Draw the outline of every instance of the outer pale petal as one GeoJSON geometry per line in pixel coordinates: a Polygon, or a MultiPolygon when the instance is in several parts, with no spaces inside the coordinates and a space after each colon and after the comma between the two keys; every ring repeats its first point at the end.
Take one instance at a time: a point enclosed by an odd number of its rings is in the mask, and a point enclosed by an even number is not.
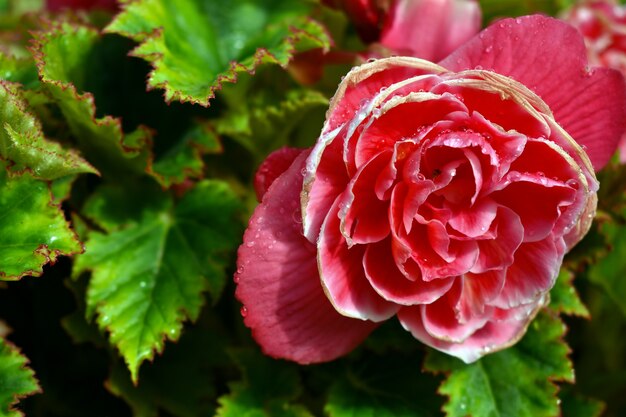
{"type": "Polygon", "coordinates": [[[453,72],[481,67],[515,79],[537,93],[548,105],[554,114],[556,120],[580,145],[584,146],[596,170],[604,166],[616,149],[619,140],[626,128],[626,86],[623,77],[616,71],[603,68],[588,70],[585,46],[578,31],[563,21],[537,15],[511,19],[506,19],[492,25],[439,63],[453,72]]]}
{"type": "Polygon", "coordinates": [[[438,350],[459,358],[466,363],[471,363],[492,352],[506,348],[516,343],[524,334],[529,323],[546,301],[542,297],[527,309],[528,314],[524,314],[524,318],[519,320],[499,321],[490,321],[462,342],[458,343],[441,340],[433,337],[425,330],[420,307],[406,307],[397,314],[404,328],[411,332],[414,337],[426,344],[438,350]]]}
{"type": "Polygon", "coordinates": [[[277,179],[269,189],[263,201],[256,209],[238,252],[238,270],[235,276],[237,283],[236,297],[243,303],[244,323],[252,329],[253,336],[267,355],[288,359],[301,363],[312,363],[332,360],[350,351],[360,343],[375,327],[374,323],[346,318],[337,313],[323,292],[317,269],[315,247],[302,236],[301,225],[297,222],[300,216],[299,195],[302,185],[302,170],[307,152],[299,156],[287,171],[277,179]]]}
{"type": "Polygon", "coordinates": [[[264,195],[276,178],[277,178],[289,168],[297,156],[301,154],[304,150],[304,149],[284,147],[275,151],[268,156],[259,167],[255,175],[254,182],[254,186],[258,202],[262,201],[264,195]]]}
{"type": "Polygon", "coordinates": [[[395,53],[403,55],[409,55],[433,61],[441,59],[479,31],[481,23],[481,16],[479,4],[472,0],[396,0],[393,5],[383,27],[380,43],[395,53]]]}
{"type": "Polygon", "coordinates": [[[399,306],[384,299],[373,289],[366,277],[363,265],[363,258],[366,245],[356,245],[349,249],[346,241],[340,231],[340,221],[338,215],[338,199],[331,209],[323,224],[317,246],[318,263],[322,283],[326,293],[336,310],[345,316],[378,322],[392,317],[398,310],[399,306]]]}
{"type": "Polygon", "coordinates": [[[490,304],[500,308],[507,309],[531,302],[549,290],[554,284],[561,265],[564,249],[564,245],[561,238],[555,242],[551,236],[542,241],[522,244],[515,253],[515,261],[507,270],[505,284],[499,296],[490,304]]]}

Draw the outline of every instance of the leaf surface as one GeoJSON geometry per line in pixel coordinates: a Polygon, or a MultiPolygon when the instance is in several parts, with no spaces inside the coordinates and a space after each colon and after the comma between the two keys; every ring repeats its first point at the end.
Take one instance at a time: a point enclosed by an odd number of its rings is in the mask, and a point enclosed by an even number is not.
{"type": "Polygon", "coordinates": [[[139,365],[145,360],[154,358],[154,352],[162,352],[166,339],[177,340],[184,320],[197,318],[203,303],[202,291],[208,290],[215,301],[218,297],[227,279],[223,270],[231,253],[239,242],[240,226],[235,217],[240,204],[226,183],[207,180],[199,183],[176,204],[171,197],[146,183],[126,188],[105,187],[95,194],[85,208],[85,214],[106,232],[91,232],[86,243],[86,253],[77,259],[74,271],[75,276],[88,269],[93,272],[87,295],[87,317],[97,311],[99,327],[110,331],[110,340],[119,350],[130,370],[133,381],[137,381],[139,365]]]}
{"type": "Polygon", "coordinates": [[[165,89],[165,101],[177,100],[196,103],[206,106],[225,82],[236,82],[238,72],[253,73],[260,64],[271,63],[286,66],[295,52],[315,48],[329,48],[331,41],[324,27],[307,16],[311,5],[305,1],[279,0],[233,0],[226,2],[195,0],[181,0],[174,2],[166,0],[123,0],[123,10],[105,30],[125,36],[141,43],[132,53],[150,62],[154,68],[148,80],[149,87],[165,89]]]}
{"type": "MultiPolygon", "coordinates": [[[[626,254],[626,226],[617,222],[611,221],[602,223],[602,231],[612,248],[606,255],[595,264],[591,265],[588,272],[588,276],[591,281],[602,288],[606,292],[607,296],[611,298],[619,308],[626,318],[626,280],[623,278],[626,273],[626,264],[624,261],[626,254]]],[[[626,210],[621,214],[626,216],[626,210]]]]}
{"type": "Polygon", "coordinates": [[[126,135],[122,130],[121,120],[110,116],[97,117],[94,96],[89,92],[82,92],[87,78],[86,70],[91,56],[102,41],[101,36],[96,29],[83,25],[64,23],[55,25],[48,31],[35,33],[35,40],[33,48],[41,80],[58,105],[68,125],[73,137],[77,142],[84,155],[104,174],[120,177],[129,173],[141,173],[148,166],[150,135],[149,129],[141,126],[126,135]]]}
{"type": "Polygon", "coordinates": [[[22,413],[13,409],[13,406],[17,403],[19,399],[40,392],[40,388],[32,370],[27,367],[28,359],[24,356],[13,346],[3,339],[0,338],[0,415],[8,417],[13,417],[22,416],[22,413]]]}
{"type": "Polygon", "coordinates": [[[388,352],[383,355],[366,357],[351,364],[347,371],[334,378],[330,388],[325,410],[329,417],[416,417],[435,416],[439,414],[440,400],[437,396],[431,394],[436,388],[436,381],[433,376],[423,373],[421,369],[422,357],[413,353],[388,352]]]}
{"type": "Polygon", "coordinates": [[[580,298],[573,283],[574,277],[574,273],[564,268],[562,268],[555,284],[550,293],[550,308],[559,313],[587,318],[589,318],[589,312],[588,310],[580,298]]]}
{"type": "Polygon", "coordinates": [[[54,203],[49,186],[46,182],[38,180],[28,171],[21,174],[11,174],[7,171],[5,162],[0,161],[0,278],[7,280],[18,279],[25,275],[40,275],[44,264],[55,261],[59,255],[71,255],[81,252],[82,248],[59,207],[54,203]]]}
{"type": "Polygon", "coordinates": [[[252,351],[240,350],[233,353],[235,361],[243,374],[243,380],[229,384],[230,394],[224,395],[218,399],[219,407],[215,417],[312,417],[311,413],[303,406],[292,402],[301,394],[301,384],[296,365],[282,361],[276,361],[252,351]]]}
{"type": "Polygon", "coordinates": [[[484,357],[475,363],[467,365],[455,358],[435,351],[429,353],[425,366],[430,371],[447,373],[447,377],[439,388],[441,394],[448,396],[448,400],[443,409],[448,417],[552,417],[560,414],[559,400],[556,396],[558,389],[554,382],[559,381],[573,382],[574,376],[572,365],[568,357],[569,347],[562,339],[565,332],[565,325],[556,317],[542,312],[531,324],[525,337],[514,346],[499,352],[484,357]]]}
{"type": "Polygon", "coordinates": [[[14,163],[14,170],[28,168],[32,170],[37,177],[50,180],[69,175],[81,173],[98,173],[95,169],[74,151],[63,149],[60,144],[45,139],[40,125],[37,119],[28,112],[26,103],[17,85],[6,82],[0,82],[0,119],[4,127],[0,130],[0,155],[14,163]]]}

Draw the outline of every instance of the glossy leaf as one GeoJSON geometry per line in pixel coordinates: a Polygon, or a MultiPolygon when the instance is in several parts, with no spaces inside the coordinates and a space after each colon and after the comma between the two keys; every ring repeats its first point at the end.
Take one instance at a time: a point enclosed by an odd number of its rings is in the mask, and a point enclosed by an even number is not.
{"type": "Polygon", "coordinates": [[[29,171],[20,174],[8,174],[5,163],[0,161],[0,222],[0,279],[13,280],[26,275],[40,275],[44,264],[55,261],[59,255],[72,255],[82,251],[82,247],[66,221],[60,208],[53,201],[48,183],[35,179],[29,171]]]}
{"type": "Polygon", "coordinates": [[[182,0],[175,2],[164,0],[145,0],[135,1],[123,0],[123,10],[105,30],[125,36],[141,43],[132,53],[150,62],[154,68],[148,80],[149,87],[164,89],[166,101],[178,100],[197,103],[206,106],[225,82],[235,82],[239,72],[253,73],[260,64],[270,63],[286,66],[295,52],[318,47],[329,48],[331,41],[323,26],[307,17],[310,7],[307,1],[277,0],[235,0],[227,2],[209,2],[201,0],[182,0]]]}
{"type": "Polygon", "coordinates": [[[136,417],[148,417],[157,416],[159,408],[179,417],[193,417],[210,416],[214,414],[216,389],[215,384],[217,366],[226,363],[228,359],[224,350],[225,337],[213,328],[202,324],[186,330],[178,343],[168,346],[163,356],[158,358],[152,364],[147,364],[141,369],[139,386],[133,386],[128,371],[118,364],[113,369],[107,384],[110,391],[127,401],[136,417]]]}
{"type": "Polygon", "coordinates": [[[22,84],[24,87],[29,88],[36,86],[39,84],[37,73],[37,69],[31,57],[16,57],[0,51],[0,79],[8,81],[22,84]]]}
{"type": "Polygon", "coordinates": [[[29,360],[24,356],[13,346],[3,339],[0,338],[0,415],[8,417],[15,417],[24,415],[20,412],[15,410],[13,407],[21,398],[40,392],[40,388],[32,370],[27,365],[29,360]]]}
{"type": "Polygon", "coordinates": [[[90,56],[101,40],[101,36],[95,28],[65,23],[53,26],[49,31],[36,33],[34,47],[36,60],[42,82],[58,104],[73,136],[85,156],[105,175],[122,176],[129,173],[141,173],[146,168],[150,156],[147,148],[150,137],[148,129],[142,126],[127,135],[122,130],[121,120],[108,116],[97,118],[95,100],[90,92],[81,92],[87,74],[85,73],[90,56]]]}
{"type": "Polygon", "coordinates": [[[604,289],[608,297],[612,299],[626,317],[626,280],[623,278],[626,273],[626,264],[624,260],[626,256],[626,226],[613,222],[605,222],[602,227],[602,231],[612,247],[611,251],[594,265],[591,265],[588,274],[590,280],[604,289]]]}
{"type": "Polygon", "coordinates": [[[422,372],[421,368],[422,358],[415,354],[400,354],[396,352],[388,352],[384,355],[364,358],[353,363],[344,374],[343,372],[335,378],[330,388],[327,402],[324,408],[329,417],[359,417],[363,416],[390,417],[413,417],[436,416],[441,405],[440,399],[435,395],[424,393],[433,393],[436,387],[436,379],[431,375],[422,372]]]}
{"type": "Polygon", "coordinates": [[[218,297],[226,281],[224,269],[229,254],[238,244],[240,228],[234,216],[240,205],[227,184],[215,181],[202,181],[186,194],[177,204],[166,194],[143,183],[137,188],[128,186],[124,189],[105,187],[95,194],[85,209],[85,214],[108,233],[92,232],[86,244],[86,253],[76,261],[74,273],[75,277],[86,269],[93,272],[87,295],[87,316],[97,312],[98,325],[110,333],[110,340],[119,350],[129,368],[133,381],[137,381],[139,365],[145,360],[154,358],[154,352],[162,352],[166,339],[178,340],[184,319],[197,319],[203,303],[202,291],[208,290],[215,301],[218,297]],[[125,209],[132,206],[135,209],[126,213],[125,209]]]}
{"type": "Polygon", "coordinates": [[[574,278],[574,274],[570,271],[564,268],[562,268],[555,284],[550,293],[550,308],[557,312],[565,314],[589,318],[589,312],[579,296],[573,282],[574,278]]]}
{"type": "Polygon", "coordinates": [[[26,104],[17,85],[4,82],[0,82],[0,119],[3,124],[3,129],[0,129],[0,155],[14,163],[13,169],[18,170],[26,168],[31,169],[36,176],[43,179],[54,179],[64,176],[81,173],[97,173],[97,171],[74,151],[63,149],[60,144],[45,139],[40,125],[37,119],[28,112],[26,104]]]}
{"type": "Polygon", "coordinates": [[[291,90],[286,92],[278,97],[258,94],[254,94],[251,99],[247,100],[240,95],[251,94],[246,90],[236,92],[233,88],[227,97],[232,106],[231,110],[222,118],[215,121],[215,127],[217,132],[235,139],[260,159],[265,158],[271,151],[283,146],[310,146],[319,134],[323,120],[304,131],[308,136],[303,143],[298,143],[298,132],[306,123],[311,117],[314,121],[316,110],[322,117],[328,105],[328,99],[318,92],[311,90],[291,90]]]}
{"type": "Polygon", "coordinates": [[[215,417],[312,417],[311,413],[303,406],[291,402],[300,394],[301,384],[295,364],[276,361],[251,351],[238,351],[234,353],[234,358],[243,374],[243,381],[229,383],[230,394],[218,398],[219,407],[215,417]]]}
{"type": "Polygon", "coordinates": [[[206,154],[213,154],[221,152],[222,148],[221,144],[216,134],[206,125],[196,124],[185,134],[183,138],[165,153],[158,158],[151,167],[151,173],[163,187],[168,187],[173,184],[178,184],[189,178],[202,178],[204,167],[202,156],[206,154]]]}
{"type": "Polygon", "coordinates": [[[525,337],[512,347],[485,357],[467,366],[457,359],[432,350],[429,354],[425,366],[430,371],[447,373],[447,376],[438,391],[449,398],[443,409],[448,417],[464,417],[470,415],[474,417],[552,417],[560,414],[559,400],[556,396],[558,389],[554,382],[559,381],[573,382],[574,376],[572,365],[568,357],[569,347],[562,339],[565,332],[565,325],[556,317],[543,313],[532,322],[525,337]]]}

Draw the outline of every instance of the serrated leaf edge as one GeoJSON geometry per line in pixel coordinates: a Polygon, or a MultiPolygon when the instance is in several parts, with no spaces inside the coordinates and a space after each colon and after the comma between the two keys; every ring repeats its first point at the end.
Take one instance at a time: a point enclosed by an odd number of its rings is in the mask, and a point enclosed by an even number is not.
{"type": "Polygon", "coordinates": [[[21,366],[20,369],[25,371],[34,382],[37,387],[36,390],[29,393],[22,394],[16,393],[13,394],[13,401],[9,405],[9,412],[16,412],[19,416],[24,416],[23,412],[14,408],[21,400],[30,396],[43,393],[43,390],[37,378],[36,378],[34,370],[28,366],[30,362],[29,358],[21,352],[21,349],[14,344],[7,340],[3,338],[2,343],[6,344],[11,351],[19,356],[24,359],[24,361],[21,366]]]}
{"type": "MultiPolygon", "coordinates": [[[[36,270],[31,269],[23,272],[18,275],[6,275],[5,271],[0,271],[0,280],[5,280],[9,281],[18,280],[26,276],[40,277],[43,272],[43,266],[49,264],[54,266],[59,256],[73,256],[79,254],[84,253],[85,247],[74,230],[72,229],[71,224],[67,219],[64,214],[61,207],[61,202],[55,203],[55,199],[51,189],[51,182],[38,179],[31,169],[27,168],[19,171],[10,170],[8,165],[4,168],[7,174],[7,178],[14,178],[25,174],[29,175],[36,181],[41,181],[46,183],[49,199],[48,205],[54,209],[64,221],[71,238],[80,248],[81,250],[64,253],[59,250],[50,251],[47,244],[40,244],[33,252],[33,254],[39,254],[44,256],[42,263],[36,270]]],[[[0,161],[6,161],[4,158],[0,157],[0,161]]]]}
{"type": "MultiPolygon", "coordinates": [[[[103,33],[112,33],[127,37],[139,43],[128,55],[143,59],[151,64],[153,68],[148,76],[147,90],[164,89],[163,98],[168,104],[175,100],[199,105],[205,107],[210,107],[209,101],[215,97],[215,93],[222,89],[223,83],[236,83],[238,79],[237,73],[246,72],[251,75],[255,74],[257,68],[267,59],[269,63],[277,64],[284,68],[286,68],[296,52],[296,45],[303,39],[310,39],[320,44],[324,44],[323,40],[301,29],[292,26],[288,27],[292,35],[286,37],[281,45],[287,45],[287,60],[283,63],[273,54],[269,52],[267,48],[257,48],[253,57],[253,62],[248,66],[241,64],[236,61],[231,61],[229,69],[225,72],[220,73],[214,81],[203,99],[196,99],[170,87],[168,82],[154,82],[154,74],[160,70],[163,59],[163,54],[158,52],[146,53],[141,53],[140,50],[147,42],[156,41],[163,35],[163,28],[156,28],[149,33],[143,32],[131,33],[127,31],[110,29],[113,24],[117,19],[117,15],[108,26],[103,29],[103,33]]],[[[307,17],[306,21],[319,26],[326,35],[331,44],[332,38],[326,28],[314,19],[307,17]]],[[[125,12],[129,4],[138,3],[143,0],[130,0],[122,3],[122,9],[118,16],[125,12]]],[[[324,46],[323,51],[327,52],[330,48],[324,46]]]]}

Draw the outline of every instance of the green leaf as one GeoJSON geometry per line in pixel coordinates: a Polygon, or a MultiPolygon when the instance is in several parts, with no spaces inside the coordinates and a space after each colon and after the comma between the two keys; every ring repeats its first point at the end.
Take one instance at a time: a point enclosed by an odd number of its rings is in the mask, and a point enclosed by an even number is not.
{"type": "Polygon", "coordinates": [[[25,172],[20,175],[9,174],[6,169],[6,163],[0,161],[0,219],[0,278],[7,280],[17,279],[25,275],[40,275],[44,264],[55,261],[59,255],[72,255],[82,251],[82,247],[69,227],[60,208],[53,203],[50,189],[47,183],[34,178],[30,172],[25,172]]]}
{"type": "Polygon", "coordinates": [[[312,417],[311,413],[303,406],[292,402],[298,397],[301,391],[301,384],[296,365],[280,361],[276,361],[249,350],[240,350],[233,353],[235,361],[243,374],[243,381],[229,383],[230,394],[218,398],[219,407],[215,417],[312,417]]]}
{"type": "Polygon", "coordinates": [[[323,115],[328,106],[328,99],[320,93],[313,90],[292,90],[285,92],[283,96],[276,97],[270,92],[255,92],[249,100],[239,95],[251,93],[246,89],[234,95],[236,89],[228,89],[229,95],[228,100],[231,105],[231,111],[221,118],[215,121],[216,130],[219,134],[228,136],[236,140],[257,157],[258,162],[265,158],[270,152],[282,146],[290,145],[294,146],[311,146],[319,134],[320,127],[323,122],[323,115]],[[302,143],[298,143],[299,130],[306,125],[306,138],[302,143]],[[305,124],[310,118],[317,122],[313,127],[305,124]],[[321,120],[314,117],[316,110],[321,120]]]}
{"type": "Polygon", "coordinates": [[[0,81],[0,118],[3,122],[3,129],[0,129],[0,155],[5,158],[15,163],[14,169],[18,170],[28,168],[32,170],[37,177],[44,179],[55,179],[63,176],[81,173],[98,173],[95,169],[73,151],[64,149],[59,144],[45,139],[40,124],[27,110],[27,106],[21,95],[17,85],[0,81]]]}
{"type": "Polygon", "coordinates": [[[626,280],[623,278],[626,273],[626,262],[624,262],[626,254],[626,226],[615,222],[605,222],[602,226],[602,231],[612,247],[611,251],[594,265],[590,265],[588,272],[588,276],[591,281],[603,288],[606,293],[616,304],[626,317],[626,280]]]}
{"type": "Polygon", "coordinates": [[[26,88],[33,88],[39,84],[37,73],[37,69],[32,58],[30,57],[16,57],[0,51],[0,79],[21,84],[26,88]]]}
{"type": "Polygon", "coordinates": [[[176,2],[165,0],[123,0],[124,9],[105,30],[119,34],[141,43],[132,53],[150,62],[155,67],[148,80],[150,87],[164,89],[166,101],[178,100],[206,105],[225,82],[237,82],[237,73],[244,72],[253,73],[259,65],[266,63],[278,64],[285,67],[291,59],[294,52],[319,47],[328,49],[331,41],[323,26],[307,17],[310,7],[308,1],[278,0],[234,0],[227,2],[196,0],[180,0],[176,2]]]}
{"type": "Polygon", "coordinates": [[[90,57],[99,46],[101,41],[101,36],[96,29],[85,26],[63,23],[54,25],[49,31],[35,33],[34,52],[41,80],[55,100],[65,118],[73,137],[78,143],[84,155],[105,175],[122,177],[130,173],[141,173],[147,167],[150,156],[147,148],[150,140],[150,131],[142,126],[128,134],[123,134],[121,120],[110,116],[100,118],[96,117],[96,108],[94,96],[90,92],[80,93],[88,77],[87,70],[90,57]]]}
{"type": "Polygon", "coordinates": [[[550,308],[559,313],[589,318],[589,312],[579,296],[573,283],[574,277],[574,273],[564,268],[562,268],[555,284],[550,293],[550,308]]]}
{"type": "Polygon", "coordinates": [[[147,184],[141,184],[135,188],[128,186],[123,190],[113,187],[105,187],[95,194],[85,209],[85,214],[109,233],[91,232],[86,243],[86,252],[76,260],[74,276],[86,270],[93,270],[87,297],[88,316],[97,311],[99,327],[110,331],[110,340],[119,350],[130,369],[133,381],[137,381],[139,365],[145,360],[154,358],[154,351],[162,352],[165,339],[178,340],[184,319],[196,320],[203,303],[202,291],[209,290],[214,300],[218,298],[226,280],[224,269],[229,254],[239,243],[240,226],[234,216],[240,204],[226,183],[208,180],[199,183],[175,205],[172,198],[147,184]],[[125,209],[131,206],[135,209],[125,214],[125,209]]]}
{"type": "Polygon", "coordinates": [[[162,357],[157,358],[154,362],[143,366],[140,373],[140,385],[135,387],[132,383],[128,371],[121,366],[114,366],[107,385],[110,391],[127,401],[133,410],[134,417],[150,417],[158,415],[158,409],[162,409],[173,415],[181,417],[197,417],[214,415],[216,390],[216,368],[229,362],[224,347],[226,337],[215,329],[213,324],[200,323],[185,331],[178,343],[168,346],[162,357]]]}
{"type": "Polygon", "coordinates": [[[600,401],[594,399],[586,398],[570,392],[572,390],[565,390],[561,396],[562,400],[562,417],[600,417],[603,411],[606,407],[605,404],[600,401]]]}
{"type": "Polygon", "coordinates": [[[178,184],[189,178],[198,178],[202,177],[204,169],[203,155],[211,153],[219,153],[222,149],[221,143],[215,133],[206,125],[197,124],[178,142],[163,155],[158,158],[152,166],[151,171],[152,174],[162,186],[167,188],[173,184],[178,184]]]}
{"type": "Polygon", "coordinates": [[[433,394],[436,388],[436,380],[432,375],[424,374],[421,370],[422,355],[413,354],[400,354],[395,352],[392,354],[366,357],[350,365],[346,373],[342,373],[335,377],[329,391],[328,400],[324,409],[329,417],[413,417],[436,416],[442,401],[433,394]]]}
{"type": "Polygon", "coordinates": [[[13,407],[21,398],[35,394],[41,391],[33,371],[27,367],[28,359],[20,354],[19,350],[4,339],[0,338],[0,415],[8,417],[14,417],[21,416],[22,413],[13,409],[13,407]]]}
{"type": "Polygon", "coordinates": [[[556,395],[558,390],[554,382],[559,381],[573,382],[574,377],[572,365],[567,356],[569,348],[563,340],[565,325],[556,317],[542,312],[531,324],[524,338],[512,347],[487,356],[472,364],[466,365],[456,358],[434,351],[429,352],[425,366],[429,371],[446,373],[447,377],[440,387],[438,392],[449,397],[444,409],[448,417],[551,417],[559,415],[559,401],[556,395]]]}

